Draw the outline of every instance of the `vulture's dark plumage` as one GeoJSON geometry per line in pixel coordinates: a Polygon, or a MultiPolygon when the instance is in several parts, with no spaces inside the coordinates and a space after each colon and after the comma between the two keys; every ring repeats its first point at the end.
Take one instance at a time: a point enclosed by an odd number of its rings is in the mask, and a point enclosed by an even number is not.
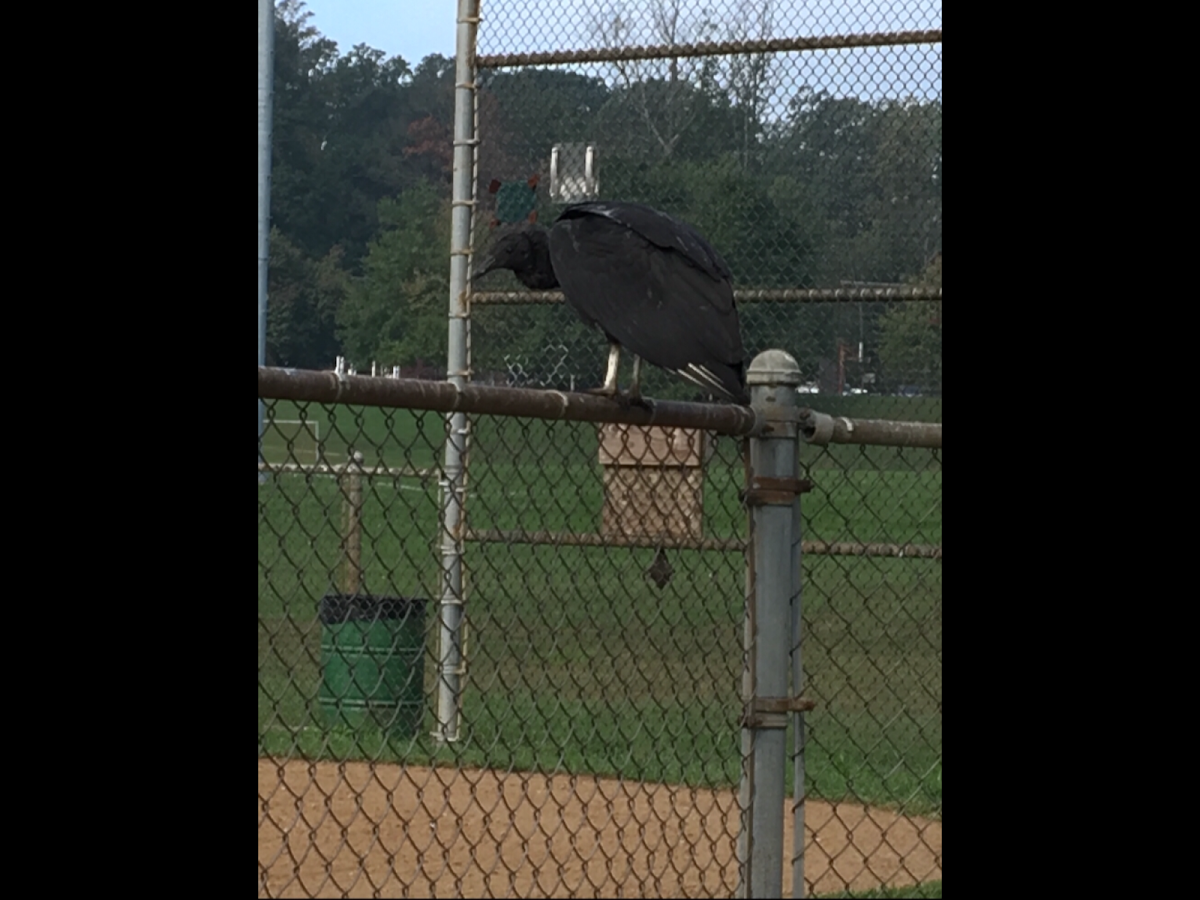
{"type": "Polygon", "coordinates": [[[648,206],[632,203],[595,201],[567,206],[549,231],[530,225],[500,236],[474,277],[499,269],[509,269],[529,288],[546,291],[560,286],[567,302],[587,324],[600,328],[611,345],[605,385],[596,392],[616,396],[620,347],[635,355],[631,397],[640,398],[639,359],[686,378],[710,394],[745,403],[745,357],[728,266],[702,236],[686,224],[648,206]]]}

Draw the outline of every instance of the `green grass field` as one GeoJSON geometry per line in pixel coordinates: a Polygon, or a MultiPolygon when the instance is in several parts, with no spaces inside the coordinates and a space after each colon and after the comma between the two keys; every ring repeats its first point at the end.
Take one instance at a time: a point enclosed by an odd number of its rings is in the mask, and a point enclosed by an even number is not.
{"type": "MultiPolygon", "coordinates": [[[[667,551],[675,577],[661,590],[643,575],[655,552],[645,548],[467,544],[467,669],[462,742],[438,751],[431,741],[436,677],[436,604],[426,610],[426,726],[414,738],[388,739],[369,729],[354,731],[325,725],[316,703],[320,672],[318,600],[337,583],[343,498],[334,478],[277,475],[259,487],[259,754],[378,759],[608,774],[637,779],[731,788],[740,776],[739,730],[744,564],[738,552],[667,551]]],[[[865,802],[941,818],[941,564],[939,560],[824,556],[803,557],[805,693],[819,704],[807,717],[807,789],[812,797],[865,802]]],[[[472,528],[596,533],[603,497],[595,425],[476,417],[473,422],[467,521],[472,528]]],[[[854,447],[802,448],[802,461],[815,489],[803,499],[805,540],[941,543],[941,452],[854,447]]],[[[365,480],[362,546],[366,589],[372,593],[436,599],[439,593],[438,489],[435,477],[373,477],[365,480]]],[[[323,459],[338,464],[352,446],[373,466],[436,468],[441,459],[445,420],[438,414],[280,403],[267,403],[275,420],[319,420],[323,459]]],[[[742,478],[738,441],[722,437],[705,473],[705,535],[715,537],[745,536],[745,514],[736,497],[742,478]]],[[[266,460],[311,462],[318,453],[309,428],[269,428],[262,448],[266,460]]],[[[927,399],[911,418],[941,420],[927,399]]],[[[871,416],[868,408],[830,412],[871,416]]]]}

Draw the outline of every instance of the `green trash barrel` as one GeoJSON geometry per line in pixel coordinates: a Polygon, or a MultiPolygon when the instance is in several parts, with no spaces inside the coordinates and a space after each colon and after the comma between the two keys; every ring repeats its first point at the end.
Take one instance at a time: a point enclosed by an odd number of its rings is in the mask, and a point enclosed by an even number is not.
{"type": "Polygon", "coordinates": [[[327,723],[356,729],[371,724],[391,736],[413,737],[421,727],[424,711],[425,600],[357,595],[328,594],[320,602],[322,682],[319,691],[319,704],[327,723]]]}

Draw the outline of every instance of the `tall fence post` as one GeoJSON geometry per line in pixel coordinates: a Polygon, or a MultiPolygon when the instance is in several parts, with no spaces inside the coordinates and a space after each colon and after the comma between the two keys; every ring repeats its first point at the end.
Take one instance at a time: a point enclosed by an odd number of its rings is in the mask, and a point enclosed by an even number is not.
{"type": "Polygon", "coordinates": [[[361,556],[362,472],[363,454],[355,451],[348,462],[341,478],[341,488],[344,500],[344,523],[343,538],[345,550],[343,577],[343,593],[347,595],[356,595],[360,593],[363,585],[361,556]]]}
{"type": "MultiPolygon", "coordinates": [[[[451,228],[447,378],[456,387],[466,386],[469,374],[469,273],[473,204],[475,185],[475,46],[480,0],[459,0],[457,18],[451,228]]],[[[457,741],[461,706],[463,596],[462,541],[466,446],[468,425],[465,413],[455,412],[449,418],[442,485],[442,516],[441,549],[443,578],[439,608],[439,663],[437,728],[434,737],[441,743],[457,741]]]]}
{"type": "MultiPolygon", "coordinates": [[[[259,0],[258,69],[258,366],[265,366],[269,256],[270,205],[270,179],[272,151],[273,50],[274,46],[274,3],[270,0],[259,0]]],[[[264,404],[260,397],[258,405],[259,443],[259,464],[264,462],[261,447],[264,431],[264,404]]],[[[265,482],[266,473],[259,473],[259,483],[265,482]]]]}
{"type": "Polygon", "coordinates": [[[789,695],[789,653],[792,648],[792,613],[795,510],[802,487],[797,478],[797,426],[788,414],[794,410],[800,374],[796,361],[783,350],[767,350],[755,357],[746,375],[752,404],[768,425],[760,436],[751,437],[745,497],[751,512],[743,687],[742,744],[743,768],[740,793],[742,820],[738,845],[741,897],[780,898],[782,890],[787,715],[798,707],[789,695]]]}
{"type": "MultiPolygon", "coordinates": [[[[793,712],[793,792],[792,898],[805,898],[804,865],[805,817],[805,727],[804,710],[799,703],[793,712]]],[[[803,692],[804,680],[801,651],[802,619],[802,522],[800,494],[798,493],[792,508],[791,593],[789,600],[791,624],[790,639],[792,695],[798,699],[803,692]]],[[[798,453],[793,456],[797,478],[800,474],[798,453]]],[[[797,439],[801,434],[802,426],[797,425],[797,439]]]]}

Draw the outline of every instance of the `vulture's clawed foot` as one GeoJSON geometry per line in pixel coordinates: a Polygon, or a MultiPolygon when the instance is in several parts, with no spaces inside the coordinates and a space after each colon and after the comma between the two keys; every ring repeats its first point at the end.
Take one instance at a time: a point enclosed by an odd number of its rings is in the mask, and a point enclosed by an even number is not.
{"type": "Polygon", "coordinates": [[[620,397],[618,390],[614,387],[599,387],[599,388],[586,389],[585,393],[605,397],[611,399],[616,399],[620,397]]]}

